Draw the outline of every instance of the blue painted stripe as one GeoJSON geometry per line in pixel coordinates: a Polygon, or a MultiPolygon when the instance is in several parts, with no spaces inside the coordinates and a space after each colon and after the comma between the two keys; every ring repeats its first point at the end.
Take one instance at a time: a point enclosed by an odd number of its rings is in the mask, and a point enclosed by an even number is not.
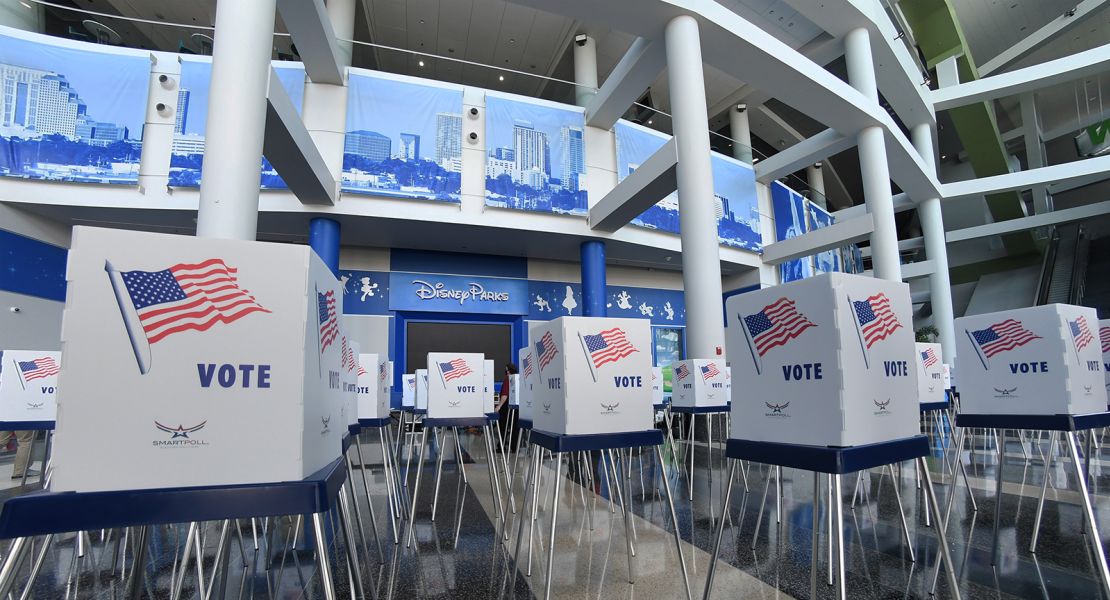
{"type": "Polygon", "coordinates": [[[66,282],[65,277],[67,258],[67,250],[60,247],[4,230],[0,230],[0,255],[3,259],[0,269],[0,290],[64,302],[66,291],[66,282]]]}
{"type": "Polygon", "coordinates": [[[394,249],[390,252],[390,271],[488,276],[527,279],[528,275],[527,258],[474,254],[402,249],[394,249]]]}

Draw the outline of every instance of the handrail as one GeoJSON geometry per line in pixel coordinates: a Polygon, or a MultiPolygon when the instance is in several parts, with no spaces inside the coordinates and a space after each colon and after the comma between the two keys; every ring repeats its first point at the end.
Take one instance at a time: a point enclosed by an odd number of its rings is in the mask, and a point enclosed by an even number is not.
{"type": "Polygon", "coordinates": [[[1075,249],[1074,264],[1069,289],[1069,303],[1075,305],[1082,305],[1083,298],[1085,293],[1086,275],[1088,266],[1090,241],[1084,224],[1080,224],[1078,228],[1075,249]]]}
{"type": "Polygon", "coordinates": [[[1059,232],[1057,226],[1053,226],[1048,238],[1048,243],[1046,247],[1041,267],[1034,300],[1034,305],[1042,305],[1046,303],[1048,295],[1060,238],[1059,232]]]}

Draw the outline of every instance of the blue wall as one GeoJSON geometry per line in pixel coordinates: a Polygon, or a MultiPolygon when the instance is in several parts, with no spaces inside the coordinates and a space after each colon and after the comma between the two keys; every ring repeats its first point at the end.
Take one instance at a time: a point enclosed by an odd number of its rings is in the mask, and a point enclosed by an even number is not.
{"type": "Polygon", "coordinates": [[[59,301],[65,301],[66,285],[65,277],[67,256],[66,249],[0,229],[0,257],[4,257],[0,264],[0,290],[59,301]]]}

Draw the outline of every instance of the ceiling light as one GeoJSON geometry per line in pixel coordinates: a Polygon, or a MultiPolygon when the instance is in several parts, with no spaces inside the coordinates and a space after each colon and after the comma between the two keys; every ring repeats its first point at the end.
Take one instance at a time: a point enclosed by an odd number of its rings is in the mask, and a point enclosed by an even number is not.
{"type": "Polygon", "coordinates": [[[649,119],[648,122],[649,126],[650,125],[654,122],[653,121],[649,119]]]}
{"type": "Polygon", "coordinates": [[[425,20],[424,19],[420,19],[419,22],[421,24],[425,24],[425,20]]]}
{"type": "Polygon", "coordinates": [[[513,44],[515,44],[515,38],[510,38],[508,41],[508,43],[513,44]]]}
{"type": "Polygon", "coordinates": [[[422,60],[421,59],[418,63],[419,67],[424,67],[425,65],[424,61],[422,60]]]}
{"type": "Polygon", "coordinates": [[[499,75],[499,81],[504,81],[504,77],[503,75],[499,75]]]}

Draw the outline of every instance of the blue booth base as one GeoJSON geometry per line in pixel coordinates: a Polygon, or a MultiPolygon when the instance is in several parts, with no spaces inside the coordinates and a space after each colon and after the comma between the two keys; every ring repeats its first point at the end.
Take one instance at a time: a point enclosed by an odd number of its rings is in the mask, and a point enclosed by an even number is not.
{"type": "Polygon", "coordinates": [[[943,401],[939,402],[923,403],[919,404],[919,409],[921,413],[940,410],[946,410],[951,407],[949,401],[943,401]]]}
{"type": "Polygon", "coordinates": [[[383,418],[371,419],[359,419],[359,425],[363,428],[378,428],[390,425],[390,417],[381,417],[383,418]]]}
{"type": "Polygon", "coordinates": [[[55,429],[56,421],[0,421],[0,431],[25,431],[29,430],[38,431],[51,431],[55,429]]]}
{"type": "Polygon", "coordinates": [[[964,427],[1002,429],[1021,429],[1069,432],[1079,431],[1110,426],[1110,412],[1102,412],[1082,415],[1069,415],[1065,414],[1049,415],[980,414],[957,414],[957,426],[964,427]]]}
{"type": "Polygon", "coordinates": [[[518,422],[519,429],[531,431],[533,427],[533,421],[528,419],[521,418],[518,422]]]}
{"type": "Polygon", "coordinates": [[[671,407],[671,412],[677,414],[711,414],[727,412],[730,410],[730,406],[726,405],[706,407],[692,407],[676,406],[672,404],[671,407]]]}
{"type": "Polygon", "coordinates": [[[730,458],[830,474],[844,474],[918,458],[929,454],[929,442],[925,435],[911,437],[887,442],[847,447],[830,447],[731,439],[727,441],[726,456],[730,458]]]}
{"type": "Polygon", "coordinates": [[[533,430],[530,436],[530,442],[555,453],[601,450],[647,446],[655,446],[663,443],[663,432],[655,429],[645,431],[604,434],[570,435],[560,435],[533,430]]]}
{"type": "Polygon", "coordinates": [[[356,424],[348,424],[348,433],[352,436],[358,436],[361,432],[362,427],[360,422],[356,424]]]}
{"type": "Polygon", "coordinates": [[[490,424],[487,416],[481,417],[455,418],[425,418],[422,422],[423,426],[427,428],[434,427],[484,427],[490,424]]]}
{"type": "Polygon", "coordinates": [[[0,539],[114,528],[258,517],[313,514],[329,511],[333,507],[346,476],[342,457],[302,481],[290,482],[102,492],[56,492],[40,491],[7,499],[0,511],[0,539]]]}

